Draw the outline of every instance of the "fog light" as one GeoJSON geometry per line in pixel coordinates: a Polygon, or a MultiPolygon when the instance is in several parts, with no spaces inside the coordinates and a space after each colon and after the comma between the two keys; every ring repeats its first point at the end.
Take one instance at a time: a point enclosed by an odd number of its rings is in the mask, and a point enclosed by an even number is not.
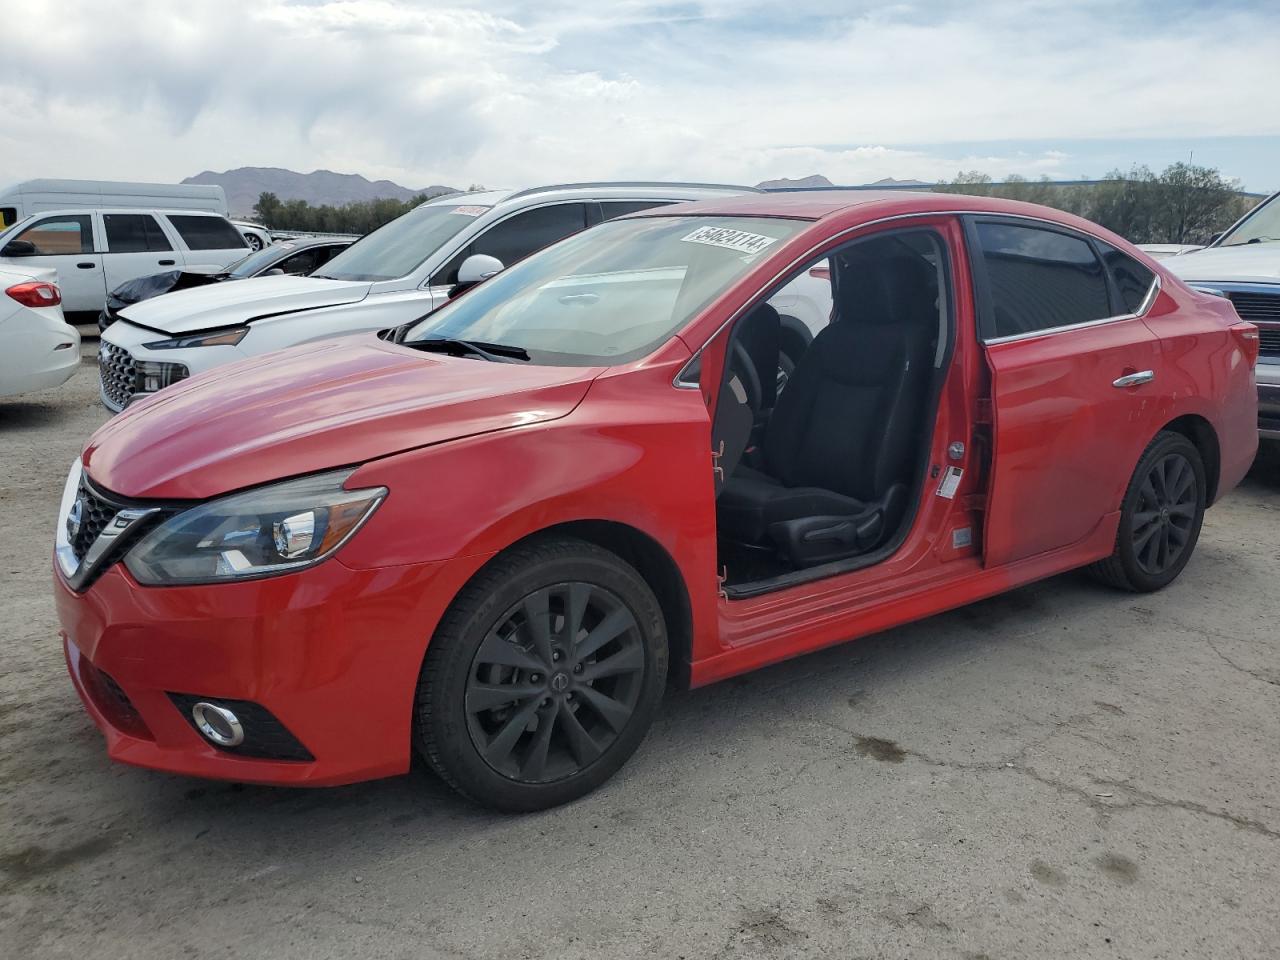
{"type": "Polygon", "coordinates": [[[222,747],[235,747],[244,741],[244,732],[240,721],[232,711],[207,701],[199,701],[192,708],[192,717],[198,729],[207,739],[222,747]]]}

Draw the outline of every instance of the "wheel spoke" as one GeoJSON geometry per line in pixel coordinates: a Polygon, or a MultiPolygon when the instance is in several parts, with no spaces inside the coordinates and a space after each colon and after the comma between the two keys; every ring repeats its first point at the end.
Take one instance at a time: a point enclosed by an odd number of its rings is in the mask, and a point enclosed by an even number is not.
{"type": "Polygon", "coordinates": [[[479,649],[476,658],[476,663],[482,663],[508,666],[528,671],[540,671],[545,669],[543,663],[520,646],[510,641],[502,639],[492,632],[485,640],[479,649]]]}
{"type": "Polygon", "coordinates": [[[520,776],[526,779],[537,780],[544,775],[550,741],[556,722],[556,712],[548,711],[539,715],[537,728],[520,766],[520,776]]]}
{"type": "Polygon", "coordinates": [[[1156,502],[1162,504],[1168,500],[1167,479],[1165,473],[1165,461],[1160,461],[1151,471],[1150,476],[1153,487],[1156,494],[1156,502]]]}
{"type": "Polygon", "coordinates": [[[562,641],[571,646],[577,642],[577,638],[582,626],[583,619],[591,593],[591,589],[589,585],[582,583],[570,583],[568,590],[562,641]]]}
{"type": "Polygon", "coordinates": [[[638,645],[628,645],[607,659],[584,665],[580,678],[583,682],[590,682],[607,677],[625,673],[631,673],[642,669],[644,662],[643,650],[638,645]]]}
{"type": "Polygon", "coordinates": [[[486,760],[493,765],[501,764],[510,754],[520,736],[526,729],[541,702],[533,698],[511,717],[502,728],[489,742],[484,751],[486,760]]]}
{"type": "Polygon", "coordinates": [[[1187,543],[1189,539],[1189,531],[1182,528],[1175,524],[1168,525],[1168,535],[1175,547],[1179,549],[1187,543]]]}
{"type": "Polygon", "coordinates": [[[1159,542],[1157,554],[1157,559],[1161,570],[1166,569],[1169,561],[1170,543],[1167,525],[1163,525],[1159,535],[1159,542]]]}
{"type": "Polygon", "coordinates": [[[564,731],[571,752],[580,766],[584,767],[599,757],[602,751],[582,725],[567,702],[560,702],[558,716],[560,728],[564,731]]]}
{"type": "Polygon", "coordinates": [[[606,695],[594,688],[585,686],[577,688],[577,693],[609,726],[616,733],[620,733],[632,714],[632,709],[625,704],[606,695]]]}
{"type": "Polygon", "coordinates": [[[466,689],[466,709],[472,713],[488,710],[513,702],[522,702],[530,698],[544,696],[545,692],[542,685],[518,684],[507,685],[473,682],[466,689]]]}
{"type": "Polygon", "coordinates": [[[1171,517],[1190,519],[1194,518],[1196,511],[1196,506],[1194,502],[1180,503],[1170,507],[1169,512],[1171,517]]]}
{"type": "Polygon", "coordinates": [[[1159,544],[1159,529],[1157,525],[1146,539],[1142,547],[1136,547],[1135,551],[1142,566],[1150,571],[1155,571],[1154,563],[1159,544]]]}
{"type": "Polygon", "coordinates": [[[1149,524],[1140,534],[1135,534],[1134,541],[1134,549],[1135,555],[1141,556],[1142,552],[1150,543],[1153,538],[1160,528],[1158,523],[1149,524]]]}
{"type": "Polygon", "coordinates": [[[613,610],[583,638],[575,651],[576,659],[583,660],[633,626],[635,622],[629,610],[620,606],[613,610]]]}
{"type": "Polygon", "coordinates": [[[525,598],[522,605],[525,617],[526,629],[533,643],[533,649],[549,669],[552,662],[552,641],[550,625],[549,589],[541,589],[525,598]]]}
{"type": "Polygon", "coordinates": [[[1141,495],[1149,506],[1158,508],[1159,504],[1159,500],[1154,487],[1151,474],[1149,474],[1143,483],[1140,489],[1141,495]]]}
{"type": "Polygon", "coordinates": [[[1136,531],[1144,530],[1148,524],[1159,518],[1160,514],[1158,510],[1148,510],[1144,511],[1137,511],[1134,515],[1133,529],[1136,531]]]}

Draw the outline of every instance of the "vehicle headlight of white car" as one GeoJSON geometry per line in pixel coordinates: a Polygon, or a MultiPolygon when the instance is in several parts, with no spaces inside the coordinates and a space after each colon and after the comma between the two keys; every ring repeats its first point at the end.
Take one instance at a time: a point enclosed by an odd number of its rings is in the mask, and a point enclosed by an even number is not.
{"type": "Polygon", "coordinates": [[[247,334],[250,329],[246,326],[238,326],[206,331],[143,344],[144,348],[159,350],[204,346],[229,345],[237,345],[247,334]]]}
{"type": "Polygon", "coordinates": [[[273,484],[211,501],[173,515],[149,533],[130,550],[124,559],[129,572],[143,585],[197,584],[261,578],[300,570],[320,563],[342,546],[372,514],[389,493],[385,487],[349,490],[342,487],[353,471],[349,469],[273,484]]]}

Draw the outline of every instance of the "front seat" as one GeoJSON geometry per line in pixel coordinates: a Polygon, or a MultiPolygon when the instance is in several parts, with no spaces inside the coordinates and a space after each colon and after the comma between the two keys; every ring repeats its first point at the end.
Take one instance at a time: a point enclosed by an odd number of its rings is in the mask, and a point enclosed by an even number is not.
{"type": "Polygon", "coordinates": [[[733,330],[728,353],[729,375],[723,380],[712,437],[712,448],[718,451],[720,471],[717,475],[717,493],[722,489],[724,479],[733,474],[753,438],[762,428],[776,402],[781,332],[781,321],[777,312],[769,303],[761,303],[740,319],[733,330]]]}
{"type": "Polygon", "coordinates": [[[720,533],[739,543],[773,547],[795,567],[811,566],[867,552],[891,537],[905,510],[938,329],[937,291],[934,269],[913,251],[875,255],[866,243],[841,256],[845,262],[837,265],[836,319],[816,337],[780,395],[763,435],[761,469],[741,465],[726,481],[716,502],[720,533]]]}

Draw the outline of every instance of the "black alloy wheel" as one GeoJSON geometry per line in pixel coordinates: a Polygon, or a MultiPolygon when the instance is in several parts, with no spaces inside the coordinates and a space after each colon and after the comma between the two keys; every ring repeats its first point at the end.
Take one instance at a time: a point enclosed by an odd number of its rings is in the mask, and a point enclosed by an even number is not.
{"type": "Polygon", "coordinates": [[[1162,588],[1178,576],[1189,560],[1199,536],[1207,500],[1207,484],[1203,460],[1196,446],[1185,435],[1161,431],[1144,452],[1132,477],[1121,506],[1121,514],[1115,549],[1110,557],[1093,565],[1089,571],[1098,579],[1112,586],[1136,592],[1148,592],[1162,588]]]}
{"type": "Polygon", "coordinates": [[[600,586],[582,581],[541,587],[507,610],[486,636],[475,655],[465,694],[468,730],[478,752],[496,772],[517,782],[544,783],[576,775],[598,760],[616,740],[634,714],[643,679],[645,658],[639,625],[631,611],[616,595],[600,586]]]}
{"type": "Polygon", "coordinates": [[[665,685],[668,657],[665,620],[656,596],[636,569],[616,554],[594,544],[567,537],[545,537],[520,544],[496,556],[458,593],[429,642],[418,685],[414,730],[418,748],[433,769],[455,789],[482,804],[506,811],[532,811],[568,802],[594,789],[616,772],[641,743],[653,719],[665,685]]]}

